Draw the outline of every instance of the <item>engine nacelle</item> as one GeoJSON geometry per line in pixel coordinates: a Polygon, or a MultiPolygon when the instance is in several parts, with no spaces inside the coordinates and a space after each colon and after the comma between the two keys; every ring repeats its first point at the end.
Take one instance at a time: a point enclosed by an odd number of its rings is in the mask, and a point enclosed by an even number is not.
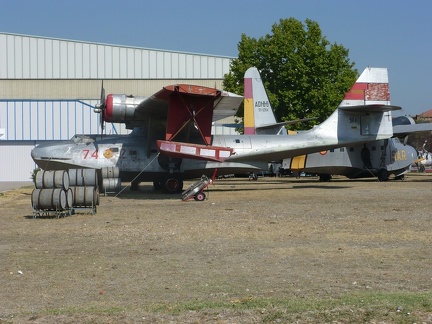
{"type": "Polygon", "coordinates": [[[120,123],[124,123],[130,121],[136,121],[136,117],[134,117],[136,107],[144,100],[148,98],[144,97],[140,97],[128,96],[124,94],[110,94],[106,97],[105,106],[106,106],[103,112],[104,114],[104,120],[108,122],[120,123]]]}

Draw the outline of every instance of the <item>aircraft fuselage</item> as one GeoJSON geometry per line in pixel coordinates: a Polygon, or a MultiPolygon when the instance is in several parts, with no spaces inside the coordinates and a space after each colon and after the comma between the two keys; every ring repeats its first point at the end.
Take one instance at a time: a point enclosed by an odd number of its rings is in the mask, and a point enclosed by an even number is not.
{"type": "Polygon", "coordinates": [[[293,158],[283,159],[283,169],[300,170],[309,173],[314,173],[320,175],[343,175],[349,178],[373,177],[378,176],[385,170],[387,174],[401,175],[407,171],[412,163],[417,157],[416,150],[412,147],[408,145],[404,145],[396,138],[392,138],[388,140],[383,140],[357,145],[350,146],[306,155],[293,158]]]}
{"type": "Polygon", "coordinates": [[[268,164],[263,162],[217,162],[187,159],[175,159],[160,155],[155,147],[147,147],[146,137],[126,135],[128,136],[116,136],[95,141],[91,140],[72,140],[40,144],[33,149],[31,155],[36,164],[44,170],[58,170],[78,168],[89,168],[100,169],[106,167],[118,167],[122,181],[131,181],[138,176],[137,181],[155,181],[171,173],[183,179],[187,179],[199,177],[205,174],[209,176],[213,174],[214,169],[218,169],[217,175],[236,174],[245,174],[249,172],[256,172],[267,168],[268,164]]]}

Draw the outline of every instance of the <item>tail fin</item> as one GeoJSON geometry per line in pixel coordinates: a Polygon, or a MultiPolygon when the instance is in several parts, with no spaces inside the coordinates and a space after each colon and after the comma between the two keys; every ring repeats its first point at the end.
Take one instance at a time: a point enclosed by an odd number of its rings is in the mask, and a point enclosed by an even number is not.
{"type": "MultiPolygon", "coordinates": [[[[390,98],[388,76],[388,72],[386,68],[372,68],[368,67],[363,72],[352,87],[345,95],[343,100],[339,106],[339,108],[369,105],[390,105],[390,98]]],[[[322,152],[317,152],[282,160],[284,167],[288,165],[291,170],[300,170],[305,168],[306,160],[322,154],[322,152]]]]}
{"type": "MultiPolygon", "coordinates": [[[[246,72],[244,78],[244,134],[287,134],[286,128],[282,126],[290,123],[294,123],[299,121],[283,122],[277,123],[261,77],[257,68],[251,67],[246,72]]],[[[367,67],[358,78],[356,82],[346,94],[338,107],[341,108],[370,105],[390,105],[390,97],[388,77],[388,72],[387,68],[375,68],[367,67]]]]}
{"type": "Polygon", "coordinates": [[[251,67],[245,72],[244,79],[244,135],[261,134],[275,134],[279,133],[286,134],[286,130],[283,123],[277,124],[271,105],[262,80],[257,68],[251,67]]]}
{"type": "Polygon", "coordinates": [[[388,77],[388,72],[387,68],[377,68],[367,67],[362,73],[350,90],[346,93],[344,98],[336,111],[325,121],[316,127],[316,133],[329,132],[337,130],[338,137],[342,135],[347,139],[350,137],[354,138],[358,129],[360,133],[365,138],[365,142],[374,136],[376,140],[389,138],[393,135],[391,111],[402,109],[399,107],[390,105],[390,97],[388,77]]]}
{"type": "Polygon", "coordinates": [[[388,72],[387,68],[375,68],[367,67],[360,76],[350,90],[346,93],[344,98],[339,107],[343,107],[378,104],[383,105],[390,105],[390,97],[388,76],[388,72]]]}

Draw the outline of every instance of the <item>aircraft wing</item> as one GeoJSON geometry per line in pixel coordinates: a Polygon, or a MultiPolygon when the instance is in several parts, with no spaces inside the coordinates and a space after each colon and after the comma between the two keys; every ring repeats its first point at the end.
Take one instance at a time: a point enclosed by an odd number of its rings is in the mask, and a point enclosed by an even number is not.
{"type": "Polygon", "coordinates": [[[103,113],[102,121],[120,123],[125,123],[127,128],[131,128],[144,125],[166,125],[166,132],[165,136],[166,140],[172,140],[175,138],[188,136],[188,130],[192,129],[192,125],[196,128],[203,143],[208,145],[210,143],[211,135],[212,122],[227,117],[234,115],[237,111],[239,106],[243,101],[243,96],[209,87],[186,84],[178,84],[174,85],[166,86],[148,98],[131,96],[110,94],[100,105],[97,112],[103,113]]]}
{"type": "MultiPolygon", "coordinates": [[[[270,124],[266,124],[261,126],[257,126],[254,128],[259,129],[264,129],[279,128],[282,126],[294,124],[298,123],[312,120],[317,119],[317,117],[313,117],[311,118],[307,118],[295,120],[274,123],[270,124]]],[[[222,126],[226,127],[235,128],[244,127],[244,125],[240,123],[233,123],[229,124],[222,124],[222,126]]]]}
{"type": "Polygon", "coordinates": [[[395,136],[403,136],[408,135],[412,133],[428,131],[432,131],[432,123],[419,123],[419,124],[399,125],[397,125],[393,126],[393,132],[395,136]]]}
{"type": "Polygon", "coordinates": [[[261,126],[257,126],[256,129],[267,129],[289,125],[298,123],[312,120],[317,119],[317,117],[313,117],[311,118],[307,118],[295,120],[280,122],[270,124],[266,124],[261,126]]]}
{"type": "Polygon", "coordinates": [[[187,84],[178,84],[163,87],[162,89],[140,103],[135,110],[135,115],[138,117],[147,114],[161,118],[169,118],[169,113],[185,108],[193,113],[197,113],[203,109],[212,108],[212,116],[209,122],[221,119],[234,115],[237,111],[239,106],[243,100],[243,96],[238,95],[233,93],[212,88],[187,84]],[[180,98],[179,101],[174,100],[173,97],[180,98]]]}

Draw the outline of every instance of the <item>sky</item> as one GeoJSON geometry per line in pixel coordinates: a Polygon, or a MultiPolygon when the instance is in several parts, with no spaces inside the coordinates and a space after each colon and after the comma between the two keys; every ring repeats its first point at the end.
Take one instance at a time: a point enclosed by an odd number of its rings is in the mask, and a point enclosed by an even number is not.
{"type": "Polygon", "coordinates": [[[323,34],[330,43],[338,43],[349,50],[349,58],[360,74],[367,66],[388,68],[390,81],[391,103],[404,108],[397,115],[416,115],[432,109],[432,26],[430,21],[432,14],[432,1],[426,0],[397,1],[391,0],[364,0],[360,1],[338,0],[220,0],[213,1],[195,0],[172,1],[168,0],[2,0],[0,14],[0,32],[147,48],[234,57],[238,55],[237,46],[243,33],[249,37],[259,38],[271,33],[272,25],[279,23],[280,19],[294,18],[303,22],[308,18],[318,23],[323,34]]]}

